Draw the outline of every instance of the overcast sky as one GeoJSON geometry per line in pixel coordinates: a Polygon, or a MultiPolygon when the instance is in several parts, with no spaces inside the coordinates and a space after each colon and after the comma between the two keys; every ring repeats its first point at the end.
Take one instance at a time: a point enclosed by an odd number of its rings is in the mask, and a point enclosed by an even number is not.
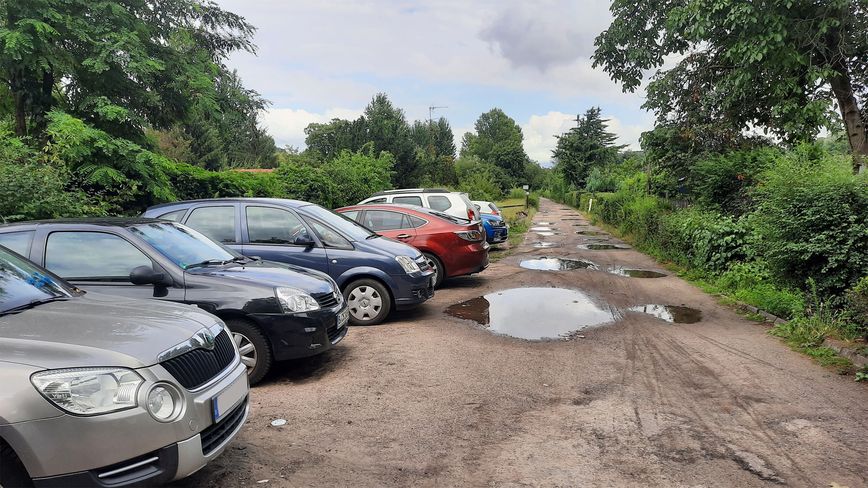
{"type": "Polygon", "coordinates": [[[594,37],[609,25],[608,0],[484,1],[375,1],[217,0],[223,8],[242,15],[256,27],[257,55],[237,54],[228,63],[238,70],[248,87],[255,89],[274,104],[263,119],[278,145],[304,146],[304,128],[310,123],[358,116],[376,92],[386,92],[395,105],[405,110],[408,120],[427,119],[429,105],[448,106],[434,113],[448,119],[459,142],[463,133],[472,129],[478,115],[496,106],[502,109],[522,126],[526,150],[532,159],[548,163],[556,136],[575,124],[571,119],[591,106],[600,106],[619,142],[638,148],[639,134],[652,126],[652,116],[640,109],[643,93],[625,94],[601,70],[590,68],[594,37]]]}

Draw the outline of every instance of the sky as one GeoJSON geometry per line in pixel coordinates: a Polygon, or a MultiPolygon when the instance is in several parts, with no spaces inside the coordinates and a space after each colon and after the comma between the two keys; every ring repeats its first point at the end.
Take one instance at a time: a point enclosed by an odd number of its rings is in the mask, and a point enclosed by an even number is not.
{"type": "Polygon", "coordinates": [[[637,149],[639,135],[653,126],[653,116],[641,109],[644,90],[625,94],[602,70],[591,68],[594,38],[610,25],[609,1],[593,0],[481,1],[438,1],[218,0],[222,8],[244,16],[257,30],[254,41],[258,49],[256,54],[235,53],[227,64],[237,70],[248,87],[256,90],[273,104],[261,119],[279,146],[291,145],[304,149],[304,128],[311,123],[359,116],[375,94],[382,91],[405,112],[409,122],[428,118],[430,106],[442,106],[433,115],[446,117],[454,131],[458,148],[463,134],[471,130],[479,115],[497,106],[521,125],[527,155],[547,166],[558,135],[573,127],[575,117],[593,106],[599,106],[620,143],[637,149]]]}

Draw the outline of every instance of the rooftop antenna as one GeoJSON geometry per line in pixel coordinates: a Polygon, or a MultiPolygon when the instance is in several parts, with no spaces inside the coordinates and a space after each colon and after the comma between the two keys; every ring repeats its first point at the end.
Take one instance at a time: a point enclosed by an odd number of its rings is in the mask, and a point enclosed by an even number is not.
{"type": "Polygon", "coordinates": [[[447,106],[429,106],[429,124],[430,126],[433,122],[433,111],[437,109],[444,109],[449,107],[447,106]]]}

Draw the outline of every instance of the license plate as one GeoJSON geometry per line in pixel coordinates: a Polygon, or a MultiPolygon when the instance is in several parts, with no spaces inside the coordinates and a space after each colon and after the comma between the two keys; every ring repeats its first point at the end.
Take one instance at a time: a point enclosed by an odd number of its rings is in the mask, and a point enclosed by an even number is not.
{"type": "Polygon", "coordinates": [[[337,328],[339,329],[343,327],[348,323],[349,317],[349,313],[348,309],[344,309],[339,313],[337,323],[337,328]]]}
{"type": "Polygon", "coordinates": [[[212,398],[212,408],[213,418],[215,423],[219,422],[228,413],[247,395],[248,389],[247,383],[242,376],[242,380],[237,380],[231,385],[226,388],[219,394],[212,398]]]}

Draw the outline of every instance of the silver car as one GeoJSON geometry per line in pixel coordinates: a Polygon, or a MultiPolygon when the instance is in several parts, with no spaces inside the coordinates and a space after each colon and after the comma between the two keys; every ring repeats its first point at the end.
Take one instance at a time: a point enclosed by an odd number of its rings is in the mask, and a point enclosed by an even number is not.
{"type": "Polygon", "coordinates": [[[91,293],[86,294],[47,271],[0,246],[0,454],[0,486],[98,486],[153,485],[189,476],[220,454],[238,433],[249,414],[247,372],[227,329],[219,319],[193,306],[153,301],[135,300],[91,293]]]}

